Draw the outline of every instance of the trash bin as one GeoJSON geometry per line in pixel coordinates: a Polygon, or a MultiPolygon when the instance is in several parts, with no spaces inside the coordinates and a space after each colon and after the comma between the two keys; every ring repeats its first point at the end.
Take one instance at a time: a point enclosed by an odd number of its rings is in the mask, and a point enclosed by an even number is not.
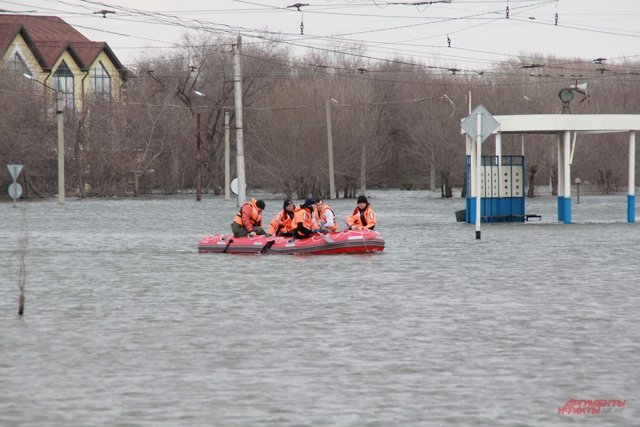
{"type": "Polygon", "coordinates": [[[461,210],[455,211],[456,219],[457,222],[465,222],[466,220],[466,209],[461,210]]]}

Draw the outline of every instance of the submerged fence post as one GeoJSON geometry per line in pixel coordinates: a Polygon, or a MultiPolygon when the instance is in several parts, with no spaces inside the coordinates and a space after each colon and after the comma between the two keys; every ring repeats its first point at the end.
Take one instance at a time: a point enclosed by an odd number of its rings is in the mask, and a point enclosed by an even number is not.
{"type": "Polygon", "coordinates": [[[20,266],[18,279],[19,289],[19,302],[18,313],[21,317],[24,313],[25,299],[26,271],[26,258],[28,239],[28,233],[26,221],[26,209],[23,209],[23,213],[19,243],[19,254],[20,266]]]}

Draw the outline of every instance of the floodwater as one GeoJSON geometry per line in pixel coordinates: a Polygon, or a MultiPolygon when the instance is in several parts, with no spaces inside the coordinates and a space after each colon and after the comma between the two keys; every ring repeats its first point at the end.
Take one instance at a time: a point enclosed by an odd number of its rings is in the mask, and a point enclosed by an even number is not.
{"type": "MultiPolygon", "coordinates": [[[[192,197],[84,200],[21,202],[14,208],[11,202],[0,202],[0,426],[574,426],[640,426],[640,297],[639,262],[640,224],[626,224],[626,196],[583,196],[573,207],[573,225],[557,224],[555,197],[527,199],[527,213],[542,214],[542,220],[521,224],[484,224],[481,240],[475,240],[475,226],[456,222],[454,212],[465,207],[463,198],[443,199],[430,192],[379,191],[369,194],[387,243],[383,254],[316,256],[197,254],[199,237],[227,231],[237,208],[234,202],[207,195],[200,203],[192,197]],[[570,399],[626,399],[622,414],[557,415],[558,409],[570,399]],[[21,224],[27,225],[25,316],[18,316],[21,224]]],[[[339,218],[345,218],[355,200],[330,201],[339,218]]],[[[280,199],[267,200],[266,216],[270,219],[282,205],[280,199]]]]}

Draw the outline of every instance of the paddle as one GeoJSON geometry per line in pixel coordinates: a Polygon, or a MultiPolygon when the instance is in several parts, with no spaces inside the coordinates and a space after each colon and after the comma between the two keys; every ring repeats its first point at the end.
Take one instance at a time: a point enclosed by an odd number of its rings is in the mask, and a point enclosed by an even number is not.
{"type": "Polygon", "coordinates": [[[312,232],[317,233],[319,233],[323,240],[324,240],[328,243],[335,243],[335,241],[329,237],[329,236],[323,233],[322,233],[321,229],[313,229],[312,232]]]}
{"type": "Polygon", "coordinates": [[[276,240],[275,238],[271,238],[271,240],[267,240],[267,241],[261,250],[260,253],[265,253],[272,247],[276,240]]]}
{"type": "Polygon", "coordinates": [[[325,234],[321,234],[322,239],[326,241],[328,243],[335,243],[335,241],[329,237],[329,236],[325,234]]]}
{"type": "Polygon", "coordinates": [[[226,253],[229,246],[234,240],[233,237],[230,237],[227,242],[222,252],[222,253],[226,253]]]}

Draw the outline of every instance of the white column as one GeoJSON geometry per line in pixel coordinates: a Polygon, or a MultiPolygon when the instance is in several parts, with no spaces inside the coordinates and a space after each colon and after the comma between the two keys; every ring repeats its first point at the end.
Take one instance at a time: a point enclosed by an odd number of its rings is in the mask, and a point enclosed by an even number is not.
{"type": "MultiPolygon", "coordinates": [[[[500,183],[502,178],[502,167],[501,169],[502,164],[501,159],[502,155],[501,150],[501,133],[497,132],[495,136],[495,147],[497,159],[498,173],[498,194],[493,196],[501,196],[502,192],[500,183]]],[[[486,185],[490,185],[487,182],[486,185]]]]}
{"type": "Polygon", "coordinates": [[[563,166],[564,172],[563,181],[564,179],[563,188],[564,188],[563,195],[566,199],[571,197],[571,187],[570,189],[571,181],[570,159],[571,153],[571,131],[564,131],[564,148],[563,152],[564,168],[563,166]]]}
{"type": "Polygon", "coordinates": [[[629,136],[629,179],[628,186],[627,209],[627,219],[629,223],[635,223],[635,207],[636,203],[635,190],[635,160],[636,140],[635,131],[630,131],[629,136]]]}
{"type": "Polygon", "coordinates": [[[564,171],[564,182],[563,186],[564,190],[563,201],[563,222],[566,224],[571,224],[572,220],[571,209],[571,141],[571,131],[564,131],[564,147],[563,151],[564,171]]]}
{"type": "Polygon", "coordinates": [[[558,172],[557,183],[558,197],[562,197],[564,194],[564,162],[563,147],[560,134],[557,137],[557,164],[558,172]]]}
{"type": "Polygon", "coordinates": [[[476,228],[476,239],[481,239],[481,199],[482,201],[481,186],[480,173],[482,169],[481,164],[482,153],[481,149],[482,137],[482,115],[479,111],[477,114],[477,118],[476,153],[476,216],[475,220],[476,228]]]}
{"type": "Polygon", "coordinates": [[[468,149],[468,154],[470,154],[470,186],[469,193],[471,197],[476,197],[476,145],[471,137],[468,134],[466,137],[468,149]]]}
{"type": "Polygon", "coordinates": [[[635,195],[635,152],[636,138],[635,131],[630,131],[629,136],[629,165],[628,188],[628,195],[635,195]]]}

